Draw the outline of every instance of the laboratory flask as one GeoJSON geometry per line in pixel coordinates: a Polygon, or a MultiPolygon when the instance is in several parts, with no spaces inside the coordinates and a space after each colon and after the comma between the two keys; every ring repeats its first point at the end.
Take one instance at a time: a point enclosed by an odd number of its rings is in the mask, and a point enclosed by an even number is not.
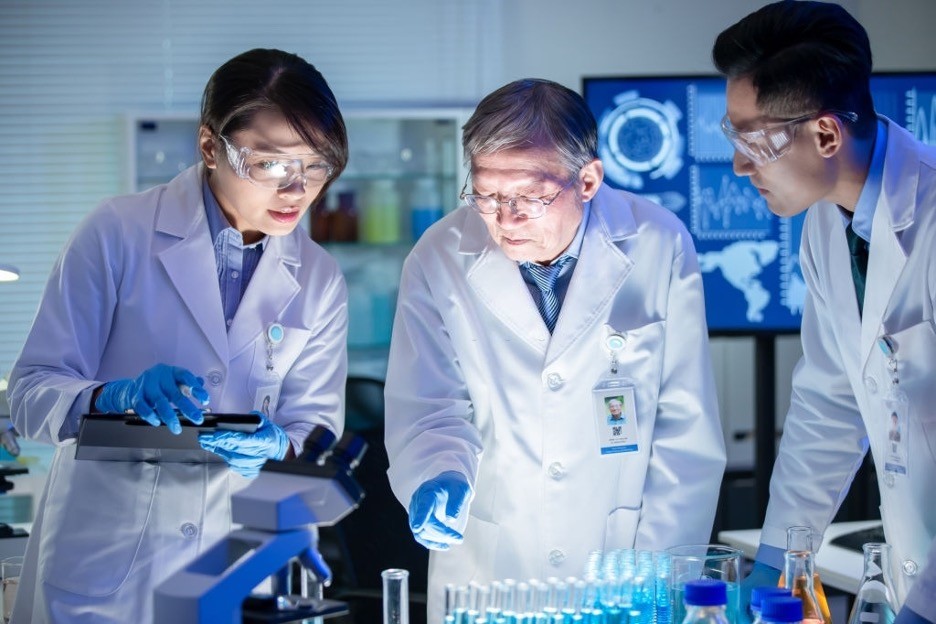
{"type": "Polygon", "coordinates": [[[709,579],[700,579],[686,582],[683,587],[683,603],[687,613],[681,624],[728,624],[725,609],[727,598],[726,585],[724,581],[709,579]]]}
{"type": "Polygon", "coordinates": [[[897,610],[895,592],[890,570],[890,546],[885,543],[867,543],[863,545],[864,559],[864,568],[863,575],[847,624],[893,624],[897,610]]]}
{"type": "Polygon", "coordinates": [[[787,549],[784,555],[784,571],[780,578],[780,586],[790,588],[793,596],[798,597],[802,600],[804,624],[832,624],[830,612],[823,588],[818,573],[815,569],[814,553],[812,547],[812,530],[805,526],[794,526],[787,529],[787,549]]]}
{"type": "Polygon", "coordinates": [[[402,569],[391,569],[383,570],[381,575],[383,582],[383,624],[409,624],[408,570],[402,569]]]}

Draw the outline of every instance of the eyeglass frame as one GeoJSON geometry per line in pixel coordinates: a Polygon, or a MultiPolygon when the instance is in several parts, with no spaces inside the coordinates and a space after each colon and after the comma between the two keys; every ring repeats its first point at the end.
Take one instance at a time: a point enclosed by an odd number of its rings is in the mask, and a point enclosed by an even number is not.
{"type": "Polygon", "coordinates": [[[573,186],[578,179],[577,173],[547,201],[542,198],[532,198],[524,196],[517,196],[511,197],[505,200],[499,200],[492,196],[469,193],[465,193],[470,175],[470,171],[466,178],[459,196],[461,200],[478,213],[488,215],[497,214],[500,210],[501,205],[506,204],[514,217],[524,217],[528,219],[538,219],[545,215],[547,207],[554,203],[563,192],[573,186]],[[534,216],[524,212],[520,212],[517,208],[517,203],[520,199],[529,202],[538,203],[542,205],[541,211],[534,216]],[[484,200],[491,200],[497,202],[497,207],[494,211],[485,212],[476,204],[474,198],[480,198],[484,200]]]}
{"type": "Polygon", "coordinates": [[[827,114],[835,115],[852,123],[858,122],[858,114],[852,111],[843,111],[835,109],[825,109],[819,111],[794,118],[765,125],[756,130],[746,131],[740,131],[732,126],[727,112],[723,117],[720,124],[721,130],[733,148],[757,166],[761,166],[775,162],[788,153],[795,138],[795,129],[801,124],[827,114]],[[779,148],[774,148],[769,140],[769,133],[792,126],[789,140],[779,148]],[[762,137],[770,153],[765,157],[755,154],[746,148],[755,137],[762,137]]]}
{"type": "MultiPolygon", "coordinates": [[[[302,180],[303,187],[310,186],[310,181],[306,179],[305,166],[302,158],[295,158],[301,154],[280,154],[255,150],[244,146],[237,146],[231,139],[220,133],[215,135],[223,141],[228,162],[234,172],[241,179],[246,180],[260,188],[282,190],[288,188],[294,184],[297,178],[302,180]],[[263,156],[269,155],[273,161],[284,161],[294,163],[300,163],[299,171],[284,179],[283,183],[276,186],[267,186],[249,176],[246,160],[251,153],[263,156]]],[[[313,181],[312,185],[323,185],[329,181],[334,173],[334,167],[329,163],[323,162],[326,174],[322,181],[313,181]]],[[[307,153],[300,156],[318,156],[317,154],[307,153]]]]}

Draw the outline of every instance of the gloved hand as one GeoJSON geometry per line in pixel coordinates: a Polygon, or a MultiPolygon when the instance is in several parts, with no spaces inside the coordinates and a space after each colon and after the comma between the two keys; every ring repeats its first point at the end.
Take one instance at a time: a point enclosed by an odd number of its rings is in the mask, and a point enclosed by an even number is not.
{"type": "Polygon", "coordinates": [[[754,587],[767,586],[777,587],[780,579],[781,571],[767,564],[755,561],[752,570],[744,580],[740,583],[740,602],[739,623],[744,624],[750,623],[752,619],[750,607],[751,594],[754,587]]]}
{"type": "Polygon", "coordinates": [[[250,413],[261,417],[261,423],[254,433],[221,430],[199,434],[199,444],[203,449],[218,455],[226,461],[231,469],[245,477],[252,478],[258,475],[261,468],[268,459],[283,460],[289,447],[289,439],[285,431],[257,410],[250,413]]]}
{"type": "Polygon", "coordinates": [[[95,402],[95,409],[101,412],[115,412],[124,413],[131,410],[153,426],[158,426],[162,423],[166,424],[172,433],[181,433],[181,426],[173,404],[190,421],[195,424],[200,424],[204,421],[202,407],[209,403],[209,395],[203,386],[203,380],[186,369],[162,364],[158,364],[142,372],[136,379],[121,379],[105,383],[95,402]],[[197,407],[189,397],[200,403],[197,407]]]}
{"type": "Polygon", "coordinates": [[[460,472],[448,471],[423,483],[412,496],[409,507],[409,524],[416,540],[428,549],[444,551],[449,549],[452,544],[460,544],[463,540],[463,535],[456,528],[459,524],[460,515],[467,514],[471,489],[465,477],[460,472]]]}

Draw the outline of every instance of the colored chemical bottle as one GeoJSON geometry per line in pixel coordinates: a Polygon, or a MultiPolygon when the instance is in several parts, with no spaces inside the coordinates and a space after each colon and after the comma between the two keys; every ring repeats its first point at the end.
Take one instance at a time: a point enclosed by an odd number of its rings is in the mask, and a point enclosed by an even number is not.
{"type": "Polygon", "coordinates": [[[867,543],[863,545],[864,559],[864,571],[847,624],[893,624],[897,610],[895,592],[891,577],[890,566],[890,545],[883,543],[867,543]]]}
{"type": "Polygon", "coordinates": [[[761,605],[760,623],[769,624],[798,624],[805,621],[804,616],[803,602],[800,598],[789,596],[781,597],[771,596],[764,599],[761,605]]]}
{"type": "Polygon", "coordinates": [[[787,550],[784,555],[784,570],[780,580],[780,586],[792,589],[792,595],[802,600],[803,620],[804,624],[832,624],[829,608],[821,582],[815,568],[811,529],[804,526],[794,526],[787,529],[787,550]]]}
{"type": "Polygon", "coordinates": [[[435,179],[430,177],[416,179],[410,198],[411,237],[413,241],[418,240],[428,227],[443,216],[443,212],[441,196],[435,179]]]}
{"type": "Polygon", "coordinates": [[[727,587],[724,581],[709,579],[701,579],[685,583],[684,603],[686,610],[686,615],[682,622],[684,624],[729,624],[726,614],[727,594],[727,587]]]}
{"type": "Polygon", "coordinates": [[[760,622],[761,610],[762,603],[766,598],[781,597],[787,597],[792,596],[791,591],[783,587],[761,586],[752,589],[750,601],[750,608],[752,619],[752,623],[760,622]]]}
{"type": "Polygon", "coordinates": [[[331,236],[330,240],[338,242],[353,242],[357,240],[358,224],[358,216],[355,201],[355,195],[353,191],[343,191],[338,194],[338,204],[336,209],[330,213],[330,220],[329,227],[331,236]]]}
{"type": "Polygon", "coordinates": [[[361,241],[368,243],[397,243],[400,239],[400,196],[393,179],[382,178],[373,181],[370,185],[366,196],[361,217],[361,241]]]}

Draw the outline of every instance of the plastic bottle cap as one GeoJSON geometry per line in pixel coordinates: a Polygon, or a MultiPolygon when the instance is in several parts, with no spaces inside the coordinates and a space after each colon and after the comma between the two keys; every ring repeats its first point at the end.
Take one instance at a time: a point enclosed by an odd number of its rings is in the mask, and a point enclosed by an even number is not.
{"type": "Polygon", "coordinates": [[[789,596],[783,597],[764,597],[761,607],[761,620],[767,622],[800,622],[803,618],[803,611],[801,598],[789,596]]]}
{"type": "Polygon", "coordinates": [[[686,606],[713,606],[726,605],[727,601],[727,587],[724,581],[712,579],[700,579],[702,580],[691,581],[686,583],[685,588],[684,601],[686,606]]]}
{"type": "Polygon", "coordinates": [[[751,594],[750,605],[752,609],[760,609],[764,599],[771,597],[787,597],[792,595],[790,590],[788,589],[775,586],[763,586],[753,588],[751,594]]]}

